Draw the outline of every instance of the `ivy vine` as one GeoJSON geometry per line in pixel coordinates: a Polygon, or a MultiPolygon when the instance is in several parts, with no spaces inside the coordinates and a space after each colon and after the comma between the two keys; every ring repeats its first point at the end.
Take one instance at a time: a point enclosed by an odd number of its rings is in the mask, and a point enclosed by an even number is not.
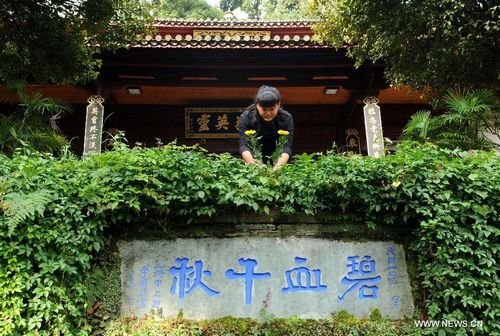
{"type": "MultiPolygon", "coordinates": [[[[159,148],[125,148],[119,145],[116,150],[82,159],[67,154],[59,158],[18,149],[11,158],[0,156],[0,335],[87,335],[92,332],[88,319],[92,261],[108,244],[108,229],[124,227],[138,218],[151,218],[164,225],[180,219],[191,220],[243,212],[268,213],[274,207],[285,213],[327,214],[340,216],[348,214],[372,227],[399,226],[413,234],[422,284],[426,294],[427,318],[435,320],[483,320],[485,327],[473,329],[473,334],[490,335],[500,332],[499,245],[500,227],[500,159],[496,153],[440,149],[432,145],[417,146],[406,144],[393,155],[378,159],[357,156],[343,157],[332,153],[295,155],[294,162],[277,171],[247,165],[228,154],[208,154],[198,148],[170,145],[159,148]]],[[[465,334],[470,331],[463,329],[441,329],[440,333],[465,334]]]]}

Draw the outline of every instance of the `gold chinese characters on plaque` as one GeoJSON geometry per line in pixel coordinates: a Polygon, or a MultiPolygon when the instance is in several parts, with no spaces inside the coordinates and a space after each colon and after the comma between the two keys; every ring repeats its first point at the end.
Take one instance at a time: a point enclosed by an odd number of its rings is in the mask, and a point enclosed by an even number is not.
{"type": "Polygon", "coordinates": [[[239,130],[239,119],[240,115],[246,108],[185,108],[185,138],[237,138],[239,130]]]}
{"type": "Polygon", "coordinates": [[[208,30],[202,29],[204,30],[193,30],[193,38],[203,40],[241,40],[251,40],[255,41],[266,40],[271,40],[271,31],[244,30],[215,30],[217,29],[208,30]]]}

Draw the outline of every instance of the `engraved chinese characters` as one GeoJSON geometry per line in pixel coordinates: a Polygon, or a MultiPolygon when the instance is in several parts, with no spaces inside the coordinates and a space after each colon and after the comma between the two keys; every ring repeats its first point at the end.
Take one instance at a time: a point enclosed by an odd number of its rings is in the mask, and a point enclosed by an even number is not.
{"type": "MultiPolygon", "coordinates": [[[[321,270],[319,269],[310,270],[309,268],[302,266],[286,271],[285,276],[287,283],[287,287],[282,288],[281,290],[283,293],[299,291],[322,291],[326,290],[327,286],[321,284],[321,270]]],[[[306,263],[307,259],[300,257],[295,257],[294,261],[297,264],[302,264],[306,263]]]]}
{"type": "Polygon", "coordinates": [[[346,310],[357,316],[368,316],[371,310],[377,308],[382,314],[395,318],[412,315],[413,307],[402,247],[394,244],[381,242],[363,243],[348,243],[308,238],[249,238],[207,239],[179,239],[175,241],[144,242],[140,241],[123,243],[120,248],[122,259],[123,312],[127,314],[138,315],[151,314],[152,310],[161,309],[163,316],[175,316],[181,308],[185,315],[195,318],[210,318],[230,315],[237,316],[258,317],[259,311],[264,305],[268,311],[276,316],[288,316],[297,315],[309,318],[328,317],[332,311],[346,310]]]}
{"type": "Polygon", "coordinates": [[[102,133],[104,108],[102,104],[105,100],[99,96],[93,96],[88,99],[89,106],[87,106],[86,121],[84,144],[84,148],[83,153],[85,155],[91,153],[100,153],[101,149],[102,133]]]}
{"type": "Polygon", "coordinates": [[[205,291],[207,295],[212,296],[219,294],[220,293],[211,289],[202,281],[202,277],[205,276],[209,278],[211,277],[211,272],[207,270],[203,270],[203,261],[199,260],[195,261],[194,266],[188,266],[189,260],[188,258],[177,258],[175,263],[179,264],[179,267],[172,266],[168,273],[174,276],[170,290],[171,295],[175,295],[178,286],[178,291],[179,299],[182,299],[192,291],[198,287],[205,291]]]}
{"type": "Polygon", "coordinates": [[[376,274],[376,261],[370,256],[364,256],[362,261],[357,261],[361,258],[358,256],[350,256],[346,259],[350,262],[346,265],[350,270],[344,278],[342,278],[342,284],[350,287],[339,297],[339,300],[343,300],[347,294],[355,290],[358,290],[359,294],[358,298],[363,300],[368,298],[375,299],[377,298],[378,288],[376,285],[367,285],[370,284],[374,284],[381,281],[381,277],[376,274]]]}
{"type": "Polygon", "coordinates": [[[378,104],[378,99],[374,97],[368,97],[364,99],[365,106],[363,107],[364,113],[364,117],[366,134],[367,148],[368,155],[376,158],[384,156],[384,141],[382,129],[382,123],[381,119],[380,108],[377,104],[378,104]]]}
{"type": "MultiPolygon", "coordinates": [[[[358,299],[377,299],[378,286],[372,284],[382,281],[380,275],[375,275],[376,269],[376,261],[370,256],[364,256],[362,261],[358,262],[359,256],[346,257],[349,262],[346,266],[350,269],[340,282],[349,287],[342,295],[338,297],[340,301],[344,300],[345,296],[355,290],[359,291],[358,299]]],[[[211,278],[213,272],[203,269],[204,262],[200,260],[195,261],[193,266],[188,266],[189,258],[176,258],[175,262],[180,266],[172,266],[168,272],[173,276],[169,292],[182,300],[194,290],[200,288],[209,296],[217,296],[220,292],[210,288],[203,281],[203,277],[211,278]]],[[[281,288],[282,293],[306,291],[325,291],[328,286],[321,284],[321,269],[312,269],[302,266],[285,271],[286,287],[281,288]]],[[[244,268],[244,272],[239,273],[232,269],[226,270],[225,275],[229,280],[242,279],[245,290],[245,304],[252,304],[252,292],[255,285],[253,280],[271,278],[271,272],[256,273],[255,269],[258,264],[257,260],[249,258],[240,258],[237,263],[244,268]]],[[[144,300],[144,293],[147,283],[146,276],[149,268],[143,264],[139,270],[140,282],[140,307],[145,309],[144,300]]],[[[300,264],[306,263],[307,259],[302,257],[294,257],[295,263],[300,264]]],[[[156,265],[154,269],[164,269],[163,265],[156,265]]],[[[154,280],[156,288],[158,287],[158,280],[154,280]]],[[[159,294],[155,290],[154,298],[159,294]]]]}
{"type": "Polygon", "coordinates": [[[239,129],[239,118],[244,109],[245,108],[185,108],[185,134],[186,138],[237,138],[239,129]]]}

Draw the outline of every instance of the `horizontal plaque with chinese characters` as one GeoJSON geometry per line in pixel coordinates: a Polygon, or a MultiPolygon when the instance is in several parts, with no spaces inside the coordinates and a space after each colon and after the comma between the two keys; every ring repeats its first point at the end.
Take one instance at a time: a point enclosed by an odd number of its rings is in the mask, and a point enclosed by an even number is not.
{"type": "Polygon", "coordinates": [[[195,29],[193,32],[193,38],[197,39],[198,38],[205,40],[207,40],[207,36],[216,40],[220,39],[229,40],[234,40],[236,37],[245,39],[247,36],[249,41],[251,39],[258,41],[263,39],[268,41],[271,37],[271,31],[242,30],[219,30],[221,29],[214,30],[210,30],[204,29],[200,30],[195,29]]]}
{"type": "Polygon", "coordinates": [[[237,138],[239,130],[239,117],[246,108],[185,108],[185,138],[237,138]]]}
{"type": "Polygon", "coordinates": [[[369,242],[359,243],[310,238],[287,238],[241,237],[221,239],[211,238],[120,242],[122,298],[122,310],[124,315],[132,316],[159,315],[163,317],[175,316],[182,310],[185,317],[197,319],[215,318],[229,315],[237,317],[259,317],[259,312],[263,309],[277,317],[328,318],[331,313],[345,310],[359,317],[369,316],[372,309],[379,309],[382,315],[395,319],[413,316],[414,308],[403,247],[392,242],[369,242]]]}

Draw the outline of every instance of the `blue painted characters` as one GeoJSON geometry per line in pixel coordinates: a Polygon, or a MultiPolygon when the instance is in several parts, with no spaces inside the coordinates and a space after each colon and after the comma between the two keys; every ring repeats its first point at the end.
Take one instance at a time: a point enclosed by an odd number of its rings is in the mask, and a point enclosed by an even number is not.
{"type": "MultiPolygon", "coordinates": [[[[317,269],[311,270],[305,266],[301,266],[292,269],[285,272],[285,276],[287,283],[287,287],[282,288],[281,291],[283,293],[305,291],[325,291],[327,288],[327,286],[321,284],[321,270],[317,269]],[[314,277],[314,283],[313,285],[312,277],[314,277]]],[[[300,257],[295,257],[294,260],[296,264],[305,264],[308,259],[300,257]]]]}
{"type": "MultiPolygon", "coordinates": [[[[213,288],[228,288],[219,274],[212,278],[212,272],[204,268],[204,261],[197,260],[190,264],[190,259],[186,257],[175,258],[175,263],[172,267],[157,263],[151,266],[142,264],[138,269],[138,279],[131,273],[128,278],[130,285],[140,286],[137,299],[139,308],[143,311],[149,306],[154,309],[159,309],[169,300],[163,295],[169,292],[173,296],[177,296],[179,300],[183,300],[197,289],[210,297],[220,296],[221,292],[213,288]],[[171,276],[170,288],[163,286],[168,286],[166,276],[171,276]]],[[[337,299],[343,302],[350,294],[360,300],[377,299],[382,278],[376,271],[376,262],[371,255],[354,255],[346,257],[346,265],[347,270],[340,282],[344,291],[337,299]]],[[[283,295],[292,295],[299,292],[308,292],[312,293],[325,292],[332,286],[334,291],[338,286],[323,283],[321,268],[307,267],[308,257],[295,256],[294,261],[294,267],[283,271],[283,280],[277,289],[283,295]]],[[[272,272],[257,272],[258,260],[250,257],[242,257],[238,259],[238,264],[243,271],[239,272],[232,268],[226,269],[224,275],[227,280],[244,280],[237,283],[237,287],[243,288],[246,305],[251,305],[256,286],[264,286],[264,282],[256,281],[272,278],[272,272]]],[[[387,276],[389,286],[395,286],[397,282],[397,272],[395,248],[390,245],[387,249],[387,276]]],[[[400,310],[401,300],[399,296],[394,294],[390,297],[393,310],[400,310]]],[[[134,299],[129,299],[129,304],[133,304],[134,299]]]]}
{"type": "Polygon", "coordinates": [[[153,294],[152,307],[158,310],[161,306],[162,288],[163,282],[163,278],[165,274],[165,270],[163,265],[156,265],[154,266],[153,275],[154,293],[153,294]]]}
{"type": "Polygon", "coordinates": [[[225,272],[225,276],[229,279],[239,279],[241,278],[245,280],[245,302],[247,305],[251,304],[254,279],[263,279],[272,277],[270,272],[262,273],[255,273],[254,271],[257,265],[257,261],[255,259],[247,258],[249,259],[241,258],[237,261],[240,265],[245,267],[245,273],[236,273],[233,269],[229,269],[225,272]]]}
{"type": "Polygon", "coordinates": [[[347,259],[350,262],[345,266],[351,270],[347,272],[347,275],[342,278],[341,283],[346,286],[350,286],[342,295],[337,298],[341,301],[344,301],[346,295],[358,289],[358,298],[362,300],[369,299],[376,299],[378,292],[378,286],[372,285],[382,280],[380,276],[376,275],[376,263],[371,256],[363,256],[363,260],[358,262],[359,256],[348,256],[347,259]]]}
{"type": "MultiPolygon", "coordinates": [[[[396,251],[394,246],[389,246],[386,251],[387,253],[387,260],[388,268],[387,266],[388,273],[387,278],[389,286],[396,286],[398,283],[398,269],[396,263],[396,251]]],[[[401,305],[401,298],[397,295],[391,296],[391,304],[392,308],[396,311],[400,309],[401,305]]]]}
{"type": "Polygon", "coordinates": [[[188,266],[189,260],[188,258],[176,258],[176,263],[179,264],[179,268],[174,266],[169,269],[169,274],[174,276],[170,290],[171,294],[175,295],[177,286],[179,290],[178,295],[181,300],[187,295],[189,294],[198,287],[205,291],[210,296],[216,296],[220,293],[210,288],[202,281],[202,277],[205,276],[209,278],[211,277],[211,272],[207,270],[203,271],[203,263],[201,260],[195,261],[194,266],[188,266]]]}
{"type": "Polygon", "coordinates": [[[147,305],[148,293],[148,281],[147,276],[149,272],[149,268],[145,265],[141,265],[143,266],[139,269],[140,275],[140,282],[139,280],[140,288],[140,300],[139,298],[140,304],[140,308],[142,309],[146,309],[147,305]]]}

